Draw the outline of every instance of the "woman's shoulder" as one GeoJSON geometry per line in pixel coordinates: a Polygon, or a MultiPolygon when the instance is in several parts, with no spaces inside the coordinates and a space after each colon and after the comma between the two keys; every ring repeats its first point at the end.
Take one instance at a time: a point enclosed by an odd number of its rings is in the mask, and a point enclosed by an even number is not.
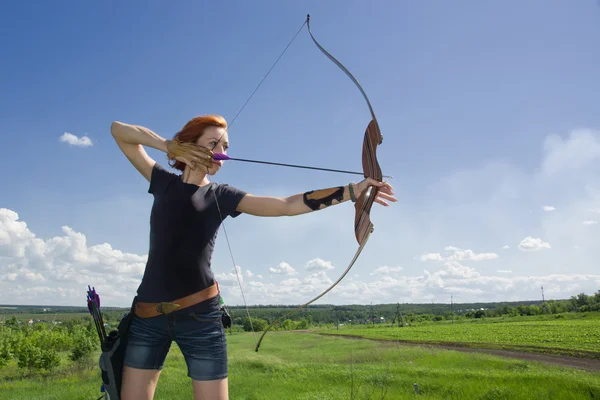
{"type": "Polygon", "coordinates": [[[225,183],[220,183],[212,182],[212,187],[215,192],[220,195],[242,195],[242,196],[247,194],[247,192],[233,185],[232,185],[225,183]]]}
{"type": "Polygon", "coordinates": [[[156,161],[152,169],[153,173],[161,174],[165,174],[170,176],[173,177],[177,177],[180,175],[170,170],[169,170],[163,166],[163,165],[156,161]]]}
{"type": "Polygon", "coordinates": [[[151,178],[148,192],[155,194],[160,192],[164,192],[171,182],[179,178],[179,175],[173,172],[168,170],[157,161],[152,168],[151,178]]]}
{"type": "Polygon", "coordinates": [[[214,183],[213,189],[215,193],[218,200],[219,206],[226,214],[235,217],[236,217],[242,213],[236,210],[236,209],[243,198],[247,195],[247,192],[236,187],[228,184],[220,183],[214,183]]]}

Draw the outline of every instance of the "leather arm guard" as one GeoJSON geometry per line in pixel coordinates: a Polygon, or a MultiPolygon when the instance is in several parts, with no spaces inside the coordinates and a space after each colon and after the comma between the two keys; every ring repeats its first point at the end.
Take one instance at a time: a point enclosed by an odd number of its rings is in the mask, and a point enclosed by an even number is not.
{"type": "Polygon", "coordinates": [[[333,200],[335,200],[339,203],[343,201],[345,187],[342,186],[338,187],[307,192],[303,194],[303,198],[304,202],[308,207],[314,211],[319,209],[323,206],[327,207],[332,205],[333,200]]]}

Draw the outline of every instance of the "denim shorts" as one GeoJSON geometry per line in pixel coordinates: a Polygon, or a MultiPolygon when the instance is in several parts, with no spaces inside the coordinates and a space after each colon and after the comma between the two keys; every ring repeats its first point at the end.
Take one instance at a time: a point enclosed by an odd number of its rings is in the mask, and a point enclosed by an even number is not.
{"type": "MultiPolygon", "coordinates": [[[[188,370],[188,376],[194,380],[202,381],[222,379],[228,376],[227,347],[224,327],[222,321],[222,311],[212,307],[208,308],[202,304],[175,311],[169,314],[148,318],[141,318],[134,314],[129,330],[124,365],[134,368],[142,369],[161,370],[172,342],[174,340],[184,356],[188,370]]],[[[212,299],[203,303],[214,302],[212,299]]]]}

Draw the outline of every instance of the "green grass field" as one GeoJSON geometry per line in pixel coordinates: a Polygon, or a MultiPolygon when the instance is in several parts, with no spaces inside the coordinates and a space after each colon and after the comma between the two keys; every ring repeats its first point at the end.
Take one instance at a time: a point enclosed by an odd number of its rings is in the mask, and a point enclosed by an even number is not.
{"type": "Polygon", "coordinates": [[[587,313],[562,316],[558,318],[538,317],[499,318],[487,320],[464,321],[452,324],[451,322],[437,323],[408,327],[395,327],[374,325],[344,326],[339,329],[329,329],[321,332],[327,334],[336,334],[356,336],[373,339],[403,341],[417,343],[450,344],[460,344],[470,347],[532,351],[555,354],[583,356],[600,359],[600,313],[587,313]]]}
{"type": "MultiPolygon", "coordinates": [[[[228,335],[230,367],[230,398],[247,400],[270,399],[408,399],[416,398],[437,399],[580,399],[600,398],[600,375],[575,369],[556,367],[487,355],[417,347],[365,340],[349,340],[345,338],[294,332],[270,332],[265,338],[258,353],[254,352],[254,338],[250,333],[228,335]],[[420,395],[415,394],[413,386],[417,382],[420,395]]],[[[54,399],[58,400],[73,399],[89,400],[98,398],[100,382],[98,370],[82,370],[66,365],[48,377],[35,377],[19,378],[16,366],[12,364],[0,370],[0,398],[17,400],[54,399]]],[[[157,388],[156,399],[192,399],[192,392],[183,357],[177,347],[173,345],[157,388]]]]}

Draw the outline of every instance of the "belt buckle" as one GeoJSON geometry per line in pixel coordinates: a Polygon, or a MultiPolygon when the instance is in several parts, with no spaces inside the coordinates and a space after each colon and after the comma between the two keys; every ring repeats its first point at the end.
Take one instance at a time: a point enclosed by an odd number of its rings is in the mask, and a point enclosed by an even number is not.
{"type": "Polygon", "coordinates": [[[180,305],[178,304],[167,302],[162,302],[157,306],[156,307],[156,311],[162,314],[168,314],[174,311],[180,307],[180,305]]]}

